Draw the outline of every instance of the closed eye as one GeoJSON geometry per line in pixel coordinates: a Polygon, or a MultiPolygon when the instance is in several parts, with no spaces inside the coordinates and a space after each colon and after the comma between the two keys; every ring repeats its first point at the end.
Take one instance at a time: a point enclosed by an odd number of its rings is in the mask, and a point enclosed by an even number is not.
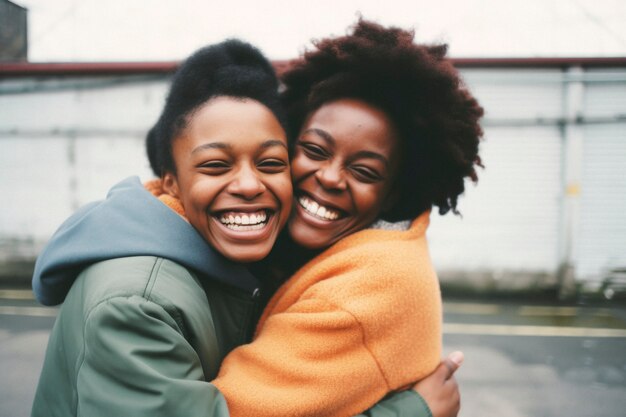
{"type": "Polygon", "coordinates": [[[220,175],[228,171],[232,167],[227,161],[219,160],[211,160],[213,161],[208,161],[201,164],[198,167],[202,172],[208,175],[220,175]]]}
{"type": "Polygon", "coordinates": [[[361,165],[354,165],[350,167],[350,172],[351,170],[353,176],[359,181],[366,183],[371,183],[378,182],[384,180],[384,178],[381,174],[369,167],[361,165]]]}
{"type": "Polygon", "coordinates": [[[318,145],[308,142],[300,142],[298,145],[302,150],[307,157],[311,159],[319,161],[319,160],[323,160],[328,158],[328,152],[324,149],[318,145]]]}
{"type": "Polygon", "coordinates": [[[268,173],[277,173],[284,172],[287,168],[288,164],[284,161],[280,159],[273,158],[269,158],[261,161],[257,164],[258,169],[263,172],[268,173]]]}

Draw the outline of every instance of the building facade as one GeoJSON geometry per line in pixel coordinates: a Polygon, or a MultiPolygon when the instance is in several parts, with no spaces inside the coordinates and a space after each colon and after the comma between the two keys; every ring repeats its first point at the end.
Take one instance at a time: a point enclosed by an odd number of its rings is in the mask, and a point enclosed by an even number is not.
{"type": "MultiPolygon", "coordinates": [[[[484,140],[480,148],[485,168],[479,171],[478,186],[469,183],[459,205],[463,217],[433,213],[429,236],[433,260],[443,281],[474,289],[554,289],[564,294],[582,285],[598,289],[610,271],[626,267],[626,58],[564,59],[464,59],[455,61],[466,82],[485,109],[484,140]]],[[[177,63],[101,64],[0,64],[0,192],[6,199],[0,210],[0,263],[14,259],[32,259],[60,223],[78,207],[92,200],[103,198],[109,186],[131,174],[147,180],[151,176],[143,147],[146,131],[155,122],[163,104],[169,80],[177,63]]]]}

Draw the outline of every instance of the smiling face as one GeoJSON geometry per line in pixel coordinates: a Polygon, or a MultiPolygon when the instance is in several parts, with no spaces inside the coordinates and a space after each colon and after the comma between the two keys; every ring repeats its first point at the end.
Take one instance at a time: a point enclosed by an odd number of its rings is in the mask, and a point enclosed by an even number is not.
{"type": "Polygon", "coordinates": [[[237,262],[251,262],[260,260],[269,253],[281,229],[287,221],[291,206],[292,192],[285,132],[271,111],[255,100],[226,97],[218,97],[210,100],[190,115],[183,133],[172,142],[172,153],[176,169],[175,173],[167,172],[163,178],[165,192],[181,200],[186,217],[209,244],[226,257],[237,262]]]}
{"type": "Polygon", "coordinates": [[[392,123],[384,112],[359,100],[341,99],[324,105],[310,115],[306,121],[296,142],[292,166],[295,200],[295,209],[288,226],[290,234],[296,243],[311,249],[323,249],[344,237],[369,226],[379,215],[382,209],[393,202],[391,190],[398,169],[399,153],[399,140],[392,123]]]}

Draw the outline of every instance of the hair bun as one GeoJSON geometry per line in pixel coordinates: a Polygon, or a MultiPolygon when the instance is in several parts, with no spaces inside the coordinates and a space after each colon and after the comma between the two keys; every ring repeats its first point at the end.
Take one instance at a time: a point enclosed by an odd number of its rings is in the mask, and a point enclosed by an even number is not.
{"type": "Polygon", "coordinates": [[[199,49],[183,62],[174,75],[163,111],[156,125],[151,129],[146,138],[146,149],[152,170],[158,176],[174,168],[171,152],[171,143],[185,125],[185,118],[193,111],[212,98],[222,96],[253,99],[265,105],[275,116],[285,129],[285,119],[278,95],[278,81],[271,63],[257,48],[248,43],[238,39],[230,39],[225,41],[199,49]]]}

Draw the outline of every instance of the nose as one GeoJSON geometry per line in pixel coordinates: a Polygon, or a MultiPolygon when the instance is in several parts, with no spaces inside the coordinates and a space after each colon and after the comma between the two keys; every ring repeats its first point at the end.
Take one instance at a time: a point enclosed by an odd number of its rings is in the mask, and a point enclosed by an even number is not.
{"type": "Polygon", "coordinates": [[[324,165],[318,168],[315,174],[317,181],[321,184],[323,188],[333,191],[341,191],[346,189],[346,183],[343,172],[340,165],[336,163],[329,162],[324,165]]]}
{"type": "Polygon", "coordinates": [[[236,195],[246,200],[251,200],[257,197],[266,191],[266,187],[260,177],[258,172],[253,167],[242,167],[236,174],[232,181],[229,183],[228,190],[231,194],[236,195]]]}

